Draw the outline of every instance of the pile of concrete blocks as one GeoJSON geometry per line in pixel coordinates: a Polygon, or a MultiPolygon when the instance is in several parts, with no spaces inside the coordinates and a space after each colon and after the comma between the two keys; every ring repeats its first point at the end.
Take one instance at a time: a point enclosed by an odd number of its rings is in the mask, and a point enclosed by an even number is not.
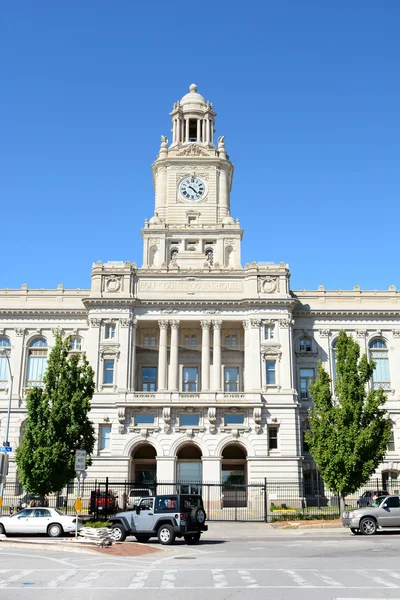
{"type": "Polygon", "coordinates": [[[111,535],[111,529],[106,527],[96,528],[84,527],[79,531],[79,535],[82,540],[83,541],[92,543],[99,547],[111,546],[113,542],[111,535]]]}

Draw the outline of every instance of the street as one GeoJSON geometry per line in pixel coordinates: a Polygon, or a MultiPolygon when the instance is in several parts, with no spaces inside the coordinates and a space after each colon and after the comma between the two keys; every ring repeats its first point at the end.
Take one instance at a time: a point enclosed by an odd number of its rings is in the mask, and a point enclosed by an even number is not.
{"type": "MultiPolygon", "coordinates": [[[[213,524],[198,546],[188,546],[178,540],[173,546],[163,547],[159,553],[135,557],[113,557],[105,555],[81,554],[37,548],[3,548],[0,543],[0,592],[2,600],[13,600],[27,598],[48,600],[56,598],[74,599],[108,599],[113,591],[121,598],[148,599],[152,598],[197,599],[207,595],[218,600],[232,597],[258,599],[332,600],[355,599],[400,599],[400,566],[398,558],[400,547],[400,532],[389,532],[370,537],[354,536],[343,530],[324,530],[268,531],[264,534],[261,528],[245,537],[235,537],[235,523],[230,523],[230,535],[221,535],[222,528],[213,524]]],[[[155,541],[150,544],[160,548],[159,544],[155,541]]]]}

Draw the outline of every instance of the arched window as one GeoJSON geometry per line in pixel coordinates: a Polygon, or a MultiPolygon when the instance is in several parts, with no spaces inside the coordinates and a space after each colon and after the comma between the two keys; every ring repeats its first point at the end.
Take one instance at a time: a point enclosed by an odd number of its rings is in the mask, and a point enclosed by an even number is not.
{"type": "Polygon", "coordinates": [[[3,389],[7,387],[7,384],[10,378],[9,366],[7,357],[10,357],[11,349],[11,345],[10,340],[6,337],[0,337],[0,389],[3,389]]]}
{"type": "Polygon", "coordinates": [[[388,349],[385,341],[381,339],[374,339],[369,344],[369,349],[370,359],[375,362],[375,366],[372,377],[372,384],[374,389],[390,389],[391,385],[390,380],[389,364],[388,349]]]}
{"type": "Polygon", "coordinates": [[[78,336],[73,336],[75,337],[71,337],[70,346],[70,351],[73,352],[80,352],[82,349],[82,338],[78,336]]]}
{"type": "Polygon", "coordinates": [[[177,257],[179,252],[178,249],[173,247],[170,252],[170,260],[172,261],[176,260],[177,257]]]}
{"type": "Polygon", "coordinates": [[[205,255],[207,260],[210,265],[213,265],[214,256],[213,251],[213,249],[209,248],[205,251],[205,255]]]}
{"type": "Polygon", "coordinates": [[[312,342],[310,338],[301,338],[299,342],[299,346],[300,352],[311,352],[312,350],[312,342]]]}
{"type": "Polygon", "coordinates": [[[46,369],[47,359],[47,352],[48,348],[46,340],[43,338],[36,338],[29,344],[28,355],[28,362],[26,383],[26,387],[43,386],[43,377],[46,369]]]}

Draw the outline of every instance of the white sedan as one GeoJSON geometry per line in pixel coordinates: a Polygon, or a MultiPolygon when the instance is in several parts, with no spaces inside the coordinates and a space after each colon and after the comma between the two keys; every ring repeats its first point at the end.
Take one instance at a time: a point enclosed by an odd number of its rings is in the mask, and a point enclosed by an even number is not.
{"type": "MultiPolygon", "coordinates": [[[[27,508],[9,517],[0,517],[0,534],[10,535],[17,534],[46,534],[51,537],[58,537],[64,533],[71,533],[76,531],[76,518],[72,516],[66,516],[55,508],[27,508]]],[[[82,522],[78,518],[78,531],[82,526],[82,522]]]]}

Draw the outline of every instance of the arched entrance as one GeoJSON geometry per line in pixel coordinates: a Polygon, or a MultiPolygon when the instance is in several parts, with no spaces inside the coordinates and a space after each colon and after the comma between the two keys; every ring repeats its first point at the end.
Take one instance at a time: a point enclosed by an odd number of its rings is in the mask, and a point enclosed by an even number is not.
{"type": "Polygon", "coordinates": [[[137,447],[132,451],[131,472],[131,481],[136,484],[145,485],[152,485],[156,479],[156,450],[151,444],[144,444],[137,447]]]}
{"type": "Polygon", "coordinates": [[[190,493],[197,494],[201,493],[202,473],[202,452],[198,447],[193,444],[188,444],[181,447],[177,454],[177,482],[180,488],[180,493],[190,493]]]}
{"type": "Polygon", "coordinates": [[[224,449],[222,453],[221,468],[221,479],[223,486],[223,507],[247,507],[247,454],[244,448],[237,444],[229,444],[224,449]]]}

